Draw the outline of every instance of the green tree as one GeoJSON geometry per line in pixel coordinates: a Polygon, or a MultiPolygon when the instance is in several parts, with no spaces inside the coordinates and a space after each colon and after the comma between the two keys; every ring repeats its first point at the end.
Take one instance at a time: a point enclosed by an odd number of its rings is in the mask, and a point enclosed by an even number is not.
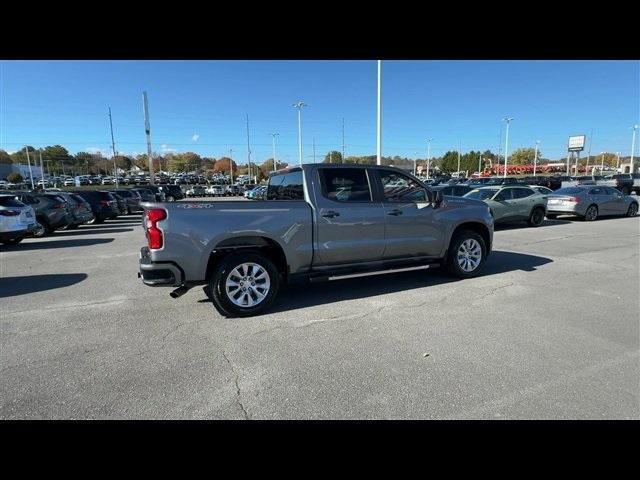
{"type": "MultiPolygon", "coordinates": [[[[25,151],[25,146],[19,150],[15,152],[10,155],[12,159],[14,164],[27,164],[27,157],[25,151]]],[[[29,160],[33,166],[36,149],[31,146],[26,146],[26,150],[28,150],[29,154],[29,160]]]]}
{"type": "MultiPolygon", "coordinates": [[[[509,157],[508,164],[515,165],[526,165],[533,164],[535,155],[535,148],[520,148],[513,151],[509,157]]],[[[538,151],[538,158],[540,158],[540,151],[538,151]]]]}
{"type": "Polygon", "coordinates": [[[448,173],[454,172],[457,170],[458,160],[458,151],[447,151],[443,156],[439,164],[441,171],[448,173]]]}
{"type": "Polygon", "coordinates": [[[13,160],[11,156],[4,150],[0,149],[0,164],[12,164],[13,160]]]}
{"type": "Polygon", "coordinates": [[[19,173],[15,172],[12,172],[7,175],[7,181],[11,183],[17,183],[15,184],[21,183],[23,182],[23,178],[19,173]]]}
{"type": "Polygon", "coordinates": [[[322,163],[342,163],[342,156],[341,152],[337,151],[334,150],[327,153],[322,163]]]}

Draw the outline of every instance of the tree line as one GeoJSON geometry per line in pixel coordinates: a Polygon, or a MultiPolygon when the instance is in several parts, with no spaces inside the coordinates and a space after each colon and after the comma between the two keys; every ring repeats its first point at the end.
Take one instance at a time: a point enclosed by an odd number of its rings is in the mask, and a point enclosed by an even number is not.
{"type": "MultiPolygon", "coordinates": [[[[27,149],[30,161],[38,165],[41,153],[46,172],[56,175],[64,174],[73,175],[87,174],[91,175],[100,174],[109,175],[113,174],[114,160],[117,168],[127,171],[134,169],[149,170],[149,158],[145,153],[134,156],[118,155],[109,159],[99,152],[95,153],[81,151],[73,155],[61,145],[53,145],[37,150],[32,145],[10,154],[0,148],[0,164],[27,164],[27,149]]],[[[228,157],[215,158],[203,156],[193,152],[152,154],[154,171],[179,172],[194,172],[204,175],[223,173],[229,174],[232,164],[234,176],[249,173],[249,166],[240,164],[228,157]]],[[[481,170],[504,161],[489,149],[483,152],[473,150],[465,153],[452,150],[439,157],[432,158],[430,164],[432,170],[437,169],[442,172],[449,173],[457,171],[459,166],[461,171],[476,172],[480,164],[481,170]]],[[[360,156],[346,156],[343,160],[341,151],[331,150],[324,157],[322,163],[376,164],[376,155],[360,156]]],[[[397,156],[382,156],[382,165],[389,165],[412,170],[416,165],[426,169],[427,158],[414,159],[397,156]]],[[[523,165],[534,164],[535,148],[517,148],[509,156],[508,161],[509,165],[523,165]]],[[[251,173],[262,180],[273,170],[273,159],[269,158],[259,164],[251,162],[251,173]]],[[[615,166],[617,162],[616,154],[604,153],[604,165],[615,166]]],[[[601,155],[589,157],[589,165],[601,164],[601,155]]],[[[544,159],[538,149],[538,160],[540,164],[548,163],[549,159],[544,159]]],[[[286,167],[287,163],[278,161],[277,165],[278,169],[286,167]]],[[[587,158],[579,160],[582,167],[587,164],[587,158]]]]}

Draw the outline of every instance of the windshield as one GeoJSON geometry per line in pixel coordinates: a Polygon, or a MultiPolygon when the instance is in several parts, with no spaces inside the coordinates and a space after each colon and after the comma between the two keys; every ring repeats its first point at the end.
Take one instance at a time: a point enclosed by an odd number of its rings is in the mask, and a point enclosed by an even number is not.
{"type": "Polygon", "coordinates": [[[496,188],[497,189],[476,189],[471,191],[464,195],[465,198],[468,198],[480,200],[485,200],[491,198],[500,190],[496,188]]]}

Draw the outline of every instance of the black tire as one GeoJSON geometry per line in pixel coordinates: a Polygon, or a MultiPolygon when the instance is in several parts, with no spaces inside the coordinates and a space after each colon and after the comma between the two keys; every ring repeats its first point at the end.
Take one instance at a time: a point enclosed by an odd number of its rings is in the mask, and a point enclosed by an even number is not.
{"type": "MultiPolygon", "coordinates": [[[[211,276],[208,287],[208,292],[211,299],[220,313],[228,317],[247,317],[260,314],[270,307],[277,295],[280,285],[280,274],[271,260],[264,255],[256,251],[246,251],[229,254],[216,266],[211,276]],[[234,269],[246,263],[256,264],[266,271],[270,283],[266,295],[257,305],[244,307],[233,302],[227,292],[226,284],[234,269]]],[[[243,294],[239,289],[231,292],[231,295],[236,292],[240,293],[239,298],[249,297],[249,293],[243,294]]],[[[252,296],[250,301],[254,301],[252,296]]]]}
{"type": "Polygon", "coordinates": [[[597,205],[593,204],[587,208],[587,209],[583,218],[584,221],[594,221],[597,219],[598,215],[598,209],[597,205]]]}
{"type": "Polygon", "coordinates": [[[99,224],[103,223],[105,219],[101,217],[95,215],[93,219],[88,221],[87,224],[99,224]]]}
{"type": "Polygon", "coordinates": [[[463,230],[455,234],[450,243],[445,264],[446,269],[450,274],[459,278],[469,278],[477,276],[481,271],[486,260],[486,256],[487,248],[482,236],[475,232],[470,230],[463,230]],[[464,270],[458,258],[458,252],[462,249],[462,244],[469,240],[475,242],[480,246],[480,260],[477,266],[470,271],[464,270]]]}
{"type": "Polygon", "coordinates": [[[633,217],[637,215],[638,211],[638,204],[634,202],[635,203],[631,203],[627,212],[627,216],[629,217],[633,217]]]}
{"type": "Polygon", "coordinates": [[[546,218],[552,220],[556,219],[558,215],[556,214],[548,214],[547,213],[546,218]]]}
{"type": "Polygon", "coordinates": [[[130,207],[127,207],[127,214],[130,215],[133,213],[130,207]]]}
{"type": "Polygon", "coordinates": [[[37,229],[33,234],[34,239],[35,238],[41,238],[46,236],[52,233],[52,230],[48,223],[44,219],[40,218],[37,218],[36,221],[38,223],[41,228],[37,229]]]}
{"type": "Polygon", "coordinates": [[[532,227],[537,227],[541,226],[544,222],[545,214],[544,209],[540,207],[535,207],[532,211],[530,215],[528,220],[528,224],[532,227]]]}

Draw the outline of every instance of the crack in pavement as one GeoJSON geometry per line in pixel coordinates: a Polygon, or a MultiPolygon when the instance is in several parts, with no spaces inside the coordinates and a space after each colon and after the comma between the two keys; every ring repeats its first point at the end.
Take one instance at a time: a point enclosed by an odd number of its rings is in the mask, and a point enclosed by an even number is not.
{"type": "Polygon", "coordinates": [[[473,304],[478,301],[483,300],[488,297],[493,295],[499,290],[513,286],[516,282],[512,282],[508,284],[495,287],[490,291],[487,293],[481,295],[474,299],[471,303],[472,304],[473,304]]]}
{"type": "Polygon", "coordinates": [[[235,370],[232,364],[224,351],[225,350],[221,350],[223,356],[226,361],[231,369],[234,376],[234,381],[236,389],[236,401],[242,411],[245,420],[249,420],[249,416],[241,400],[241,393],[238,382],[238,375],[235,370]]]}

